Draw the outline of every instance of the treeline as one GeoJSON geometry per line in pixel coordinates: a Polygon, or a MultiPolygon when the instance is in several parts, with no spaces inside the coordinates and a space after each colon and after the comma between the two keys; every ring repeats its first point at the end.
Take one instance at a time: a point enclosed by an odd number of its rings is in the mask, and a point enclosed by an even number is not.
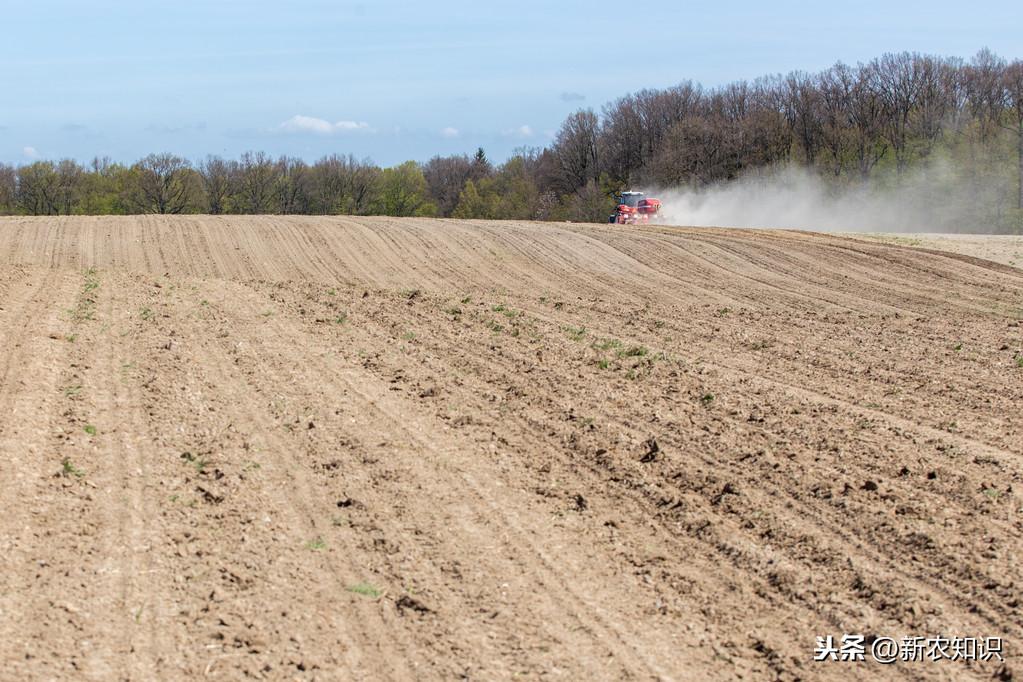
{"type": "Polygon", "coordinates": [[[912,171],[941,164],[943,182],[969,188],[974,218],[995,230],[1023,230],[1023,61],[1008,62],[985,49],[969,60],[911,53],[889,54],[853,67],[840,63],[820,73],[796,72],[707,89],[688,81],[667,89],[643,90],[609,103],[598,113],[587,108],[569,115],[547,148],[521,150],[501,165],[493,165],[483,153],[443,157],[386,168],[348,156],[327,156],[312,164],[296,158],[247,153],[235,161],[213,156],[197,163],[169,154],[151,155],[128,167],[100,158],[85,167],[74,160],[36,162],[18,167],[0,165],[0,212],[41,215],[129,213],[364,214],[482,218],[606,220],[615,191],[630,187],[697,188],[779,166],[798,165],[818,174],[836,188],[860,185],[895,187],[912,171]]]}

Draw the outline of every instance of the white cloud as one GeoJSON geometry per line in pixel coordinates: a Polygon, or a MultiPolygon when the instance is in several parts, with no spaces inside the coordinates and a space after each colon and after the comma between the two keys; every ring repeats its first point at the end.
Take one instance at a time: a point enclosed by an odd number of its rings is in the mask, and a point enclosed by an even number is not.
{"type": "Polygon", "coordinates": [[[366,122],[346,121],[339,121],[332,123],[323,119],[299,115],[295,115],[280,125],[279,128],[287,132],[300,133],[309,133],[327,135],[342,132],[373,132],[366,122]]]}
{"type": "Polygon", "coordinates": [[[37,159],[41,156],[35,147],[29,146],[25,146],[22,151],[24,156],[29,159],[37,159]]]}
{"type": "Polygon", "coordinates": [[[460,131],[456,128],[452,127],[447,127],[441,130],[441,135],[446,138],[456,138],[460,135],[460,131]]]}
{"type": "Polygon", "coordinates": [[[504,135],[510,137],[529,138],[534,136],[534,130],[528,125],[523,125],[516,128],[504,131],[504,135]]]}

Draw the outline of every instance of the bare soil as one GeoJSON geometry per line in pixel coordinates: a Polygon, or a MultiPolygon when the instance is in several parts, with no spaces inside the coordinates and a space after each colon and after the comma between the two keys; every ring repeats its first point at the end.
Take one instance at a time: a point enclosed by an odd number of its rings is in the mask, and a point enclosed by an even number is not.
{"type": "Polygon", "coordinates": [[[205,217],[3,219],[0,232],[0,678],[21,680],[284,679],[988,679],[1021,674],[1023,555],[1023,271],[975,257],[798,232],[390,219],[205,217]],[[1007,663],[828,664],[811,661],[817,635],[1005,636],[1007,663]]]}
{"type": "Polygon", "coordinates": [[[1023,235],[983,235],[963,234],[917,233],[897,234],[891,233],[853,234],[859,239],[919,248],[945,251],[982,258],[1023,269],[1023,235]]]}

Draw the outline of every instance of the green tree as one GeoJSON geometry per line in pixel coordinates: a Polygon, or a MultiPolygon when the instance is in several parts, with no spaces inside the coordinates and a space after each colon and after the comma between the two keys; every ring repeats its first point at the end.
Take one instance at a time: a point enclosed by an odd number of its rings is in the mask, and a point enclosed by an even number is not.
{"type": "MultiPolygon", "coordinates": [[[[480,193],[475,182],[468,180],[459,196],[458,204],[452,214],[453,217],[463,219],[490,219],[495,217],[494,202],[480,193]]],[[[481,184],[487,182],[481,180],[481,184]]]]}
{"type": "Polygon", "coordinates": [[[401,217],[408,216],[431,216],[436,214],[436,206],[428,200],[428,189],[425,177],[419,164],[413,161],[408,161],[396,167],[384,169],[380,175],[378,182],[378,193],[375,209],[378,214],[401,217]]]}
{"type": "Polygon", "coordinates": [[[14,167],[6,164],[0,164],[0,214],[10,214],[14,212],[16,206],[17,174],[14,167]]]}
{"type": "Polygon", "coordinates": [[[59,185],[60,181],[54,163],[47,161],[38,161],[29,165],[20,167],[17,172],[17,187],[16,194],[18,207],[24,212],[30,215],[56,215],[59,211],[59,185]]]}

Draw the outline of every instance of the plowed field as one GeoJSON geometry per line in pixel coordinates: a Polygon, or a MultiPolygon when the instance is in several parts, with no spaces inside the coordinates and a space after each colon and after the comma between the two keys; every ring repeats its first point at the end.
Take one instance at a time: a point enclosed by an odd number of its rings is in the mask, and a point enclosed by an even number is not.
{"type": "Polygon", "coordinates": [[[1019,675],[1023,634],[1023,271],[971,257],[806,233],[393,219],[136,217],[2,220],[0,230],[0,679],[303,679],[986,679],[1019,675]],[[1005,663],[813,663],[817,635],[1005,637],[1005,663]]]}

